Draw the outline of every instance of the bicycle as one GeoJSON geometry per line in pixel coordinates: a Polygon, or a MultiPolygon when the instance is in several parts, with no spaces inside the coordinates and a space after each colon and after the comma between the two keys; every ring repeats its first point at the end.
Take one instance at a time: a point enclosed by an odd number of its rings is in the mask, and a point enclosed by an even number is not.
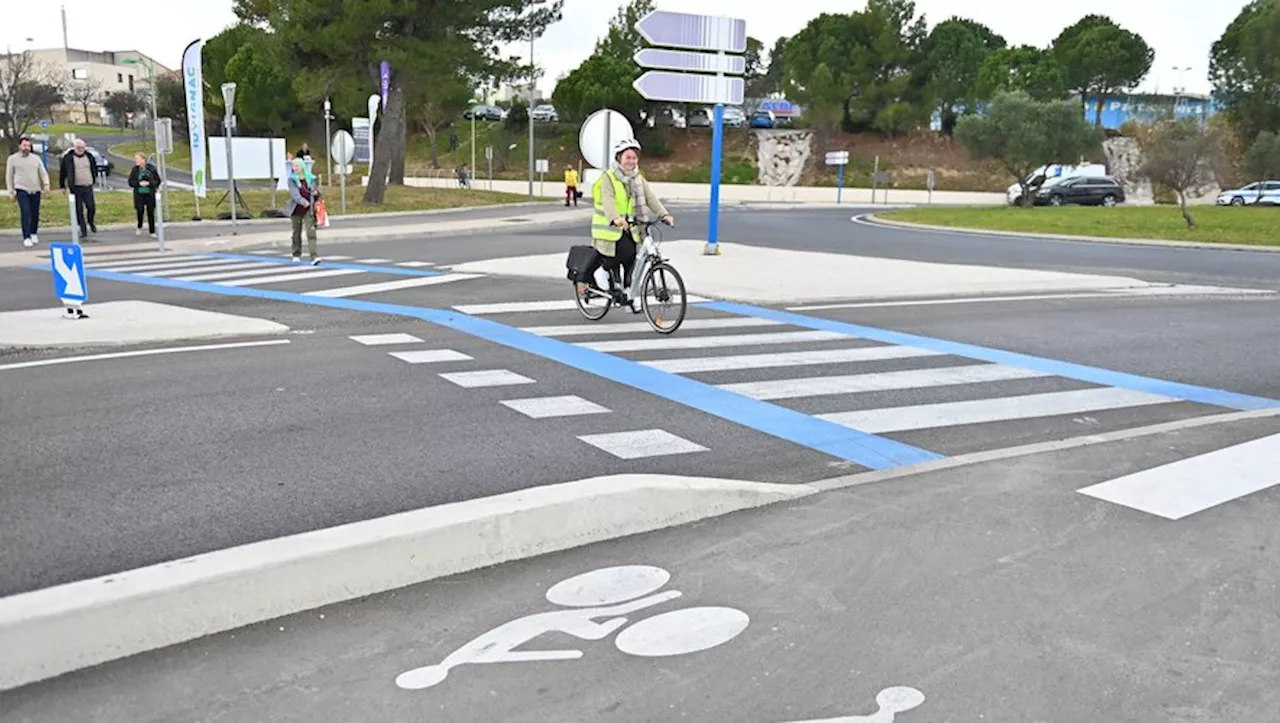
{"type": "Polygon", "coordinates": [[[608,291],[595,288],[588,279],[573,281],[575,301],[579,310],[587,320],[597,321],[603,318],[612,306],[627,306],[635,313],[642,313],[635,309],[635,298],[639,295],[642,310],[649,324],[659,334],[670,334],[676,331],[683,322],[687,309],[687,302],[683,280],[679,273],[660,253],[661,235],[655,238],[653,234],[654,223],[638,223],[632,216],[625,219],[628,228],[640,227],[643,240],[637,249],[636,264],[633,270],[631,288],[622,288],[621,271],[616,267],[609,270],[609,287],[608,291]],[[604,303],[592,304],[592,299],[601,299],[604,303]]]}

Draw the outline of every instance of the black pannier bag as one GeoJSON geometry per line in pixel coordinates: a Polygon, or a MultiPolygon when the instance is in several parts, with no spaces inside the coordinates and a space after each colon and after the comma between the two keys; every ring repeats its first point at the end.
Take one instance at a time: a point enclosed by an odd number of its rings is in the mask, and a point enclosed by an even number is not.
{"type": "Polygon", "coordinates": [[[589,265],[594,258],[596,251],[592,245],[577,245],[570,248],[566,262],[567,278],[572,281],[577,282],[582,280],[589,265]]]}

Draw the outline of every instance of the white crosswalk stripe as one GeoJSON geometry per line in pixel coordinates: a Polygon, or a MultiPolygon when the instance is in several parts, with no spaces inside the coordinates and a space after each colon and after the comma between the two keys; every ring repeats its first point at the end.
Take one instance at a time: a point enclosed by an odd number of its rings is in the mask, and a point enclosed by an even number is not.
{"type": "Polygon", "coordinates": [[[1027,419],[1177,402],[1174,398],[1123,389],[1105,387],[1101,388],[946,403],[897,407],[818,415],[820,418],[869,433],[878,433],[1027,419]]]}
{"type": "Polygon", "coordinates": [[[148,256],[125,260],[115,259],[108,261],[97,262],[91,259],[86,262],[86,268],[93,269],[105,269],[120,270],[135,267],[145,268],[149,266],[191,262],[202,260],[208,260],[225,261],[225,259],[218,259],[205,255],[158,257],[154,254],[148,256]]]}
{"type": "Polygon", "coordinates": [[[788,332],[734,335],[704,336],[675,336],[583,343],[579,345],[596,351],[607,352],[621,352],[659,350],[668,350],[767,345],[775,345],[848,339],[853,338],[840,333],[825,331],[794,331],[788,332]]]}
{"type": "Polygon", "coordinates": [[[318,270],[298,272],[287,272],[272,276],[234,279],[222,282],[225,286],[246,286],[262,284],[299,281],[365,273],[359,270],[351,269],[328,269],[326,270],[318,270]]]}
{"type": "MultiPolygon", "coordinates": [[[[646,332],[652,329],[647,322],[625,322],[621,323],[610,323],[522,327],[524,331],[542,336],[557,337],[586,335],[646,332]]],[[[680,328],[685,331],[696,330],[781,326],[780,322],[771,320],[746,317],[685,320],[680,328]]]]}
{"type": "Polygon", "coordinates": [[[684,358],[644,361],[644,365],[665,371],[681,374],[718,371],[760,369],[901,359],[934,356],[940,356],[939,352],[911,347],[891,346],[871,347],[764,354],[684,358]]]}
{"type": "Polygon", "coordinates": [[[993,364],[974,364],[965,366],[850,375],[797,378],[721,385],[720,388],[762,400],[792,399],[821,396],[960,385],[1051,376],[1045,372],[993,364]]]}
{"type": "MultiPolygon", "coordinates": [[[[187,264],[170,267],[152,267],[144,271],[133,272],[143,276],[160,276],[165,277],[193,273],[202,273],[234,270],[257,269],[265,268],[263,264],[255,262],[224,262],[217,264],[187,264]]],[[[275,264],[265,266],[279,272],[282,268],[275,264]]]]}
{"type": "Polygon", "coordinates": [[[476,278],[475,274],[443,274],[438,276],[412,277],[383,282],[365,284],[347,287],[332,288],[309,292],[304,292],[308,295],[332,298],[341,298],[366,294],[436,285],[476,278]]]}
{"type": "Polygon", "coordinates": [[[186,281],[198,281],[202,282],[270,275],[285,273],[296,273],[314,269],[310,266],[291,266],[272,264],[267,266],[255,265],[251,268],[244,268],[237,270],[212,273],[206,273],[210,269],[200,269],[198,274],[172,277],[177,280],[186,281]]]}

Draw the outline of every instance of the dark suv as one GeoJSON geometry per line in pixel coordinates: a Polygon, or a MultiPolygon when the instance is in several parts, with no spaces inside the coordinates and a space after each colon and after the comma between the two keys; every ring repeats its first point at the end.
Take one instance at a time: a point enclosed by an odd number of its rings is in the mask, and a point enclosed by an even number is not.
{"type": "Polygon", "coordinates": [[[1035,204],[1058,206],[1069,204],[1113,206],[1126,200],[1123,186],[1113,178],[1105,177],[1075,177],[1058,182],[1041,186],[1035,193],[1035,204]]]}

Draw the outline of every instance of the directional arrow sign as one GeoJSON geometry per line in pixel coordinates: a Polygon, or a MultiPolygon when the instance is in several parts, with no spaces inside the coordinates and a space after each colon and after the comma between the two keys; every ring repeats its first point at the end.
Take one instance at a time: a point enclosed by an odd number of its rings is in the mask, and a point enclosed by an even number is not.
{"type": "Polygon", "coordinates": [[[54,243],[50,245],[50,250],[55,291],[56,297],[65,301],[82,302],[87,300],[85,284],[83,259],[80,248],[73,244],[54,243]]]}
{"type": "Polygon", "coordinates": [[[645,48],[636,53],[634,57],[635,62],[642,67],[668,70],[689,71],[743,75],[745,71],[745,58],[741,56],[722,55],[650,48],[645,48]]]}
{"type": "Polygon", "coordinates": [[[640,19],[635,28],[650,45],[664,45],[670,48],[688,48],[692,50],[722,50],[729,53],[747,53],[747,21],[736,18],[729,18],[668,12],[664,10],[654,10],[640,19]]]}
{"type": "Polygon", "coordinates": [[[826,153],[825,159],[826,165],[847,165],[849,158],[849,153],[846,151],[835,151],[826,153]]]}
{"type": "Polygon", "coordinates": [[[649,71],[640,76],[632,85],[646,100],[683,103],[742,105],[744,98],[745,87],[743,78],[733,77],[719,77],[683,74],[659,71],[649,71]]]}

